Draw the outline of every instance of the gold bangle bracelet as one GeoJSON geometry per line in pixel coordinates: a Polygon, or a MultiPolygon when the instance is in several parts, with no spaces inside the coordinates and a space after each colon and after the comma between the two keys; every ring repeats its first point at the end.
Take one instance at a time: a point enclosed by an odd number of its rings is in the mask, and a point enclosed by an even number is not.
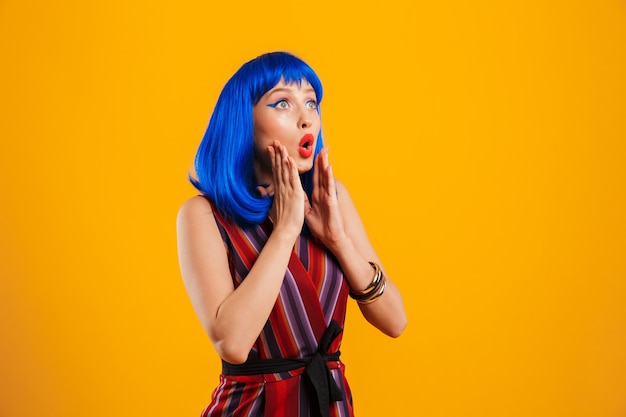
{"type": "Polygon", "coordinates": [[[379,284],[382,274],[382,272],[379,265],[375,263],[370,261],[369,263],[375,271],[374,277],[370,285],[363,290],[356,290],[350,289],[350,295],[354,297],[361,297],[369,295],[370,292],[374,291],[379,284]]]}
{"type": "Polygon", "coordinates": [[[368,304],[375,301],[381,297],[386,287],[386,279],[381,269],[377,264],[373,262],[369,262],[372,267],[375,271],[375,275],[373,280],[371,284],[365,289],[361,291],[356,291],[350,290],[349,295],[360,304],[368,304]]]}
{"type": "Polygon", "coordinates": [[[360,300],[356,300],[357,302],[358,303],[362,305],[366,305],[374,302],[378,300],[383,294],[385,290],[386,286],[386,280],[383,275],[382,284],[380,290],[372,297],[368,299],[360,300]]]}

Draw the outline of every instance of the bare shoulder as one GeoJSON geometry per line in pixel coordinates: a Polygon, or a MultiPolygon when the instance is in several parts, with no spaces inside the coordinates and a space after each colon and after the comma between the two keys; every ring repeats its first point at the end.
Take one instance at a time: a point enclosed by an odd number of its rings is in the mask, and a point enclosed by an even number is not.
{"type": "Polygon", "coordinates": [[[207,238],[216,240],[220,236],[211,205],[205,197],[199,195],[190,198],[183,203],[179,209],[176,221],[176,226],[179,239],[198,241],[203,240],[207,238]]]}
{"type": "Polygon", "coordinates": [[[179,224],[189,222],[195,222],[201,219],[212,218],[212,208],[208,200],[204,197],[200,195],[197,195],[186,200],[179,209],[177,217],[177,223],[179,224]]]}
{"type": "Polygon", "coordinates": [[[204,196],[194,196],[185,201],[181,206],[176,219],[176,227],[179,256],[183,278],[187,280],[199,278],[203,276],[214,276],[206,271],[213,270],[213,264],[227,265],[225,258],[224,244],[210,203],[204,196]]]}
{"type": "Polygon", "coordinates": [[[199,213],[203,214],[212,213],[212,209],[210,203],[205,197],[200,195],[197,195],[190,198],[183,203],[180,208],[178,214],[185,216],[194,215],[199,213]]]}

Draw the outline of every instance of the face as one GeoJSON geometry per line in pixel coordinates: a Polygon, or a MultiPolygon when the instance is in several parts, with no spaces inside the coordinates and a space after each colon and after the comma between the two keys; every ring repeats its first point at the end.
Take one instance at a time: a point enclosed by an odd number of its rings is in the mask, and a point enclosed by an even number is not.
{"type": "Polygon", "coordinates": [[[316,95],[310,84],[304,80],[300,84],[296,83],[287,84],[281,80],[277,85],[267,92],[253,108],[254,135],[257,175],[266,177],[271,175],[271,164],[267,149],[276,139],[286,147],[289,154],[295,161],[300,173],[309,171],[313,165],[314,152],[321,124],[320,116],[318,112],[316,95]]]}

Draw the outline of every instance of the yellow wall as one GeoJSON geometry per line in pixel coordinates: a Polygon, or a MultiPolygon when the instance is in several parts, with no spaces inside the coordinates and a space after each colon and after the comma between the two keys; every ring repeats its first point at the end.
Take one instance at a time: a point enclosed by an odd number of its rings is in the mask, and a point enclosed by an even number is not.
{"type": "Polygon", "coordinates": [[[2,1],[0,8],[0,416],[196,416],[209,401],[219,370],[219,361],[193,313],[177,269],[174,220],[179,205],[194,192],[185,177],[220,88],[241,63],[267,50],[289,50],[308,60],[325,82],[324,130],[337,176],[348,186],[385,264],[404,295],[411,325],[399,340],[388,339],[368,327],[351,304],[343,350],[359,416],[613,417],[626,416],[626,8],[620,0],[426,2],[409,0],[362,1],[348,7],[339,2],[293,2],[229,1],[216,6],[209,1],[2,1]]]}

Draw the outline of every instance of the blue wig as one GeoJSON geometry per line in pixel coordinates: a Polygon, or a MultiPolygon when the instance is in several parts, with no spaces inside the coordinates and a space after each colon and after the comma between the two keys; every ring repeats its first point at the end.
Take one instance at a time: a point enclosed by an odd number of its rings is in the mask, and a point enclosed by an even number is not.
{"type": "MultiPolygon", "coordinates": [[[[201,193],[209,198],[221,212],[231,218],[240,226],[258,224],[266,220],[273,198],[263,197],[258,194],[254,171],[254,147],[253,108],[259,101],[263,95],[283,80],[287,83],[301,83],[303,79],[310,83],[315,92],[318,104],[321,102],[323,92],[321,82],[311,67],[299,58],[284,52],[272,52],[260,56],[244,64],[225,85],[218,99],[206,131],[196,154],[194,167],[196,178],[190,177],[190,181],[201,193]]],[[[301,175],[301,180],[305,191],[311,198],[313,169],[301,175]]],[[[315,151],[315,157],[323,147],[321,129],[315,151]]]]}

